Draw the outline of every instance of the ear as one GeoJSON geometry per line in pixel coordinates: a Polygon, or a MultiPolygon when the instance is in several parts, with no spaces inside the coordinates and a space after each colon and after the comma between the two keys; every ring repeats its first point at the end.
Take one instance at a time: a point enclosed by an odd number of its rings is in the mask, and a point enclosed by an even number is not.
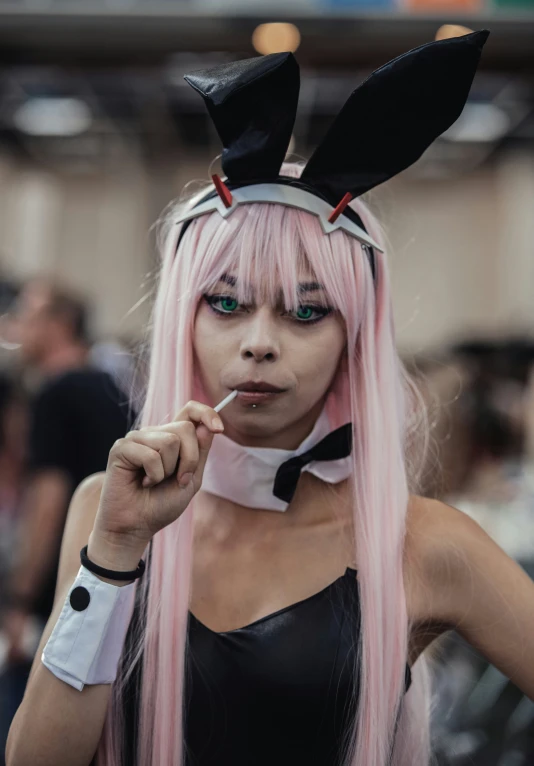
{"type": "Polygon", "coordinates": [[[297,62],[292,53],[286,52],[251,58],[188,74],[183,77],[203,98],[223,144],[222,169],[230,181],[238,181],[274,178],[278,176],[288,148],[296,114],[300,83],[300,74],[297,62]]]}
{"type": "Polygon", "coordinates": [[[451,126],[461,114],[469,93],[483,47],[490,33],[485,30],[463,36],[429,43],[405,53],[377,70],[353,92],[303,171],[301,179],[317,186],[335,206],[347,192],[356,197],[389,179],[415,162],[438,136],[451,126]]]}

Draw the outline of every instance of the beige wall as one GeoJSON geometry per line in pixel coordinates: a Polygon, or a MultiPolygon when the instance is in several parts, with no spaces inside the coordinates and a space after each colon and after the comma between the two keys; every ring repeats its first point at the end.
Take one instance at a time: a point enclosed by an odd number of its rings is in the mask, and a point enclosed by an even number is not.
{"type": "MultiPolygon", "coordinates": [[[[534,155],[516,152],[501,156],[493,165],[455,180],[415,182],[398,178],[375,192],[371,201],[380,211],[390,237],[394,298],[399,346],[407,351],[422,351],[474,331],[489,334],[534,330],[534,155]]],[[[186,179],[208,177],[208,162],[181,163],[177,160],[149,171],[135,161],[107,173],[77,175],[27,167],[3,157],[0,161],[0,257],[4,271],[20,278],[41,269],[49,269],[86,291],[97,307],[94,328],[101,335],[136,333],[146,319],[146,303],[130,313],[152,283],[147,278],[154,267],[153,237],[148,231],[167,202],[178,195],[186,179]]]]}
{"type": "Polygon", "coordinates": [[[473,333],[497,335],[516,331],[534,333],[534,154],[509,153],[492,166],[452,181],[407,183],[398,179],[376,194],[391,242],[391,265],[396,319],[399,345],[412,351],[422,350],[473,333]]]}

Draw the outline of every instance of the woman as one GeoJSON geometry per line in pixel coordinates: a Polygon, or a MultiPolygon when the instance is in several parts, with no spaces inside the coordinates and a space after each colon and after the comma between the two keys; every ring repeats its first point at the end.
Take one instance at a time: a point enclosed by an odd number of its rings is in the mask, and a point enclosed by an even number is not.
{"type": "Polygon", "coordinates": [[[408,166],[459,114],[465,101],[487,32],[419,47],[379,70],[356,91],[305,168],[282,164],[290,138],[298,93],[298,69],[291,53],[260,57],[186,77],[203,96],[223,142],[224,182],[216,175],[208,194],[178,207],[169,217],[152,329],[152,360],[142,424],[113,447],[105,476],[94,476],[77,491],[65,533],[56,604],[8,745],[8,766],[32,762],[86,766],[96,752],[96,764],[305,764],[410,765],[428,763],[428,676],[421,653],[435,635],[457,623],[534,696],[532,609],[534,585],[481,531],[458,511],[410,494],[404,454],[411,420],[410,387],[395,353],[388,278],[379,227],[357,196],[408,166]],[[222,412],[224,434],[217,430],[215,405],[249,381],[267,383],[283,390],[262,399],[241,393],[222,412]],[[509,605],[515,632],[496,625],[509,605]]]}

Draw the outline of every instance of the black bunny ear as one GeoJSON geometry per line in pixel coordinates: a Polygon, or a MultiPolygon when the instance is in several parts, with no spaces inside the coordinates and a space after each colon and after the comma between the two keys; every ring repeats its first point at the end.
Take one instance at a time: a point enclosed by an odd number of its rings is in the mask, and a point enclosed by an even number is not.
{"type": "Polygon", "coordinates": [[[224,146],[222,158],[222,168],[230,181],[242,181],[277,177],[288,148],[295,119],[300,85],[299,65],[291,52],[266,55],[239,61],[185,75],[184,79],[202,95],[224,146]]]}
{"type": "Polygon", "coordinates": [[[327,134],[308,162],[301,179],[312,184],[336,204],[348,192],[356,197],[389,179],[415,162],[435,139],[453,124],[463,111],[483,47],[490,33],[484,30],[460,37],[429,43],[407,52],[377,70],[353,92],[330,128],[327,134]]]}

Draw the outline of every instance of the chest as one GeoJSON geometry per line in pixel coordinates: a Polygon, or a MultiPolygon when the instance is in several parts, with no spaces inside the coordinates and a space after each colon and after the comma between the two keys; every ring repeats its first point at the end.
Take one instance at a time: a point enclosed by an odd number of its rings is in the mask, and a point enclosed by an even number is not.
{"type": "Polygon", "coordinates": [[[215,542],[203,533],[194,534],[190,611],[206,626],[217,633],[235,630],[318,594],[328,588],[345,575],[348,567],[355,569],[354,555],[347,529],[336,524],[326,524],[315,527],[287,530],[283,534],[258,536],[230,542],[226,540],[215,542]]]}
{"type": "MultiPolygon", "coordinates": [[[[228,587],[228,582],[223,576],[214,583],[197,579],[190,605],[193,620],[214,634],[229,633],[263,622],[267,629],[267,621],[283,612],[288,612],[306,605],[308,601],[337,592],[338,584],[353,573],[345,568],[342,574],[333,566],[325,578],[325,570],[310,569],[306,578],[306,566],[302,572],[303,578],[296,581],[282,578],[283,568],[274,574],[269,570],[255,569],[253,575],[235,579],[233,589],[228,587]]],[[[437,639],[452,627],[431,614],[432,595],[427,588],[423,594],[412,587],[406,594],[408,616],[412,624],[410,635],[408,661],[411,667],[421,654],[437,639]]],[[[357,615],[357,583],[352,584],[353,599],[346,602],[345,608],[357,615]]],[[[357,579],[358,575],[355,571],[352,578],[357,579]]]]}
{"type": "MultiPolygon", "coordinates": [[[[351,522],[336,522],[284,530],[283,534],[268,535],[251,538],[215,540],[214,536],[197,528],[194,532],[192,582],[190,611],[205,628],[216,634],[234,631],[270,617],[278,612],[328,592],[347,576],[348,568],[352,570],[355,594],[357,590],[358,555],[351,522]]],[[[451,628],[434,614],[433,607],[439,599],[424,571],[424,534],[417,533],[410,512],[407,517],[408,535],[403,567],[404,586],[410,630],[408,662],[412,665],[420,654],[436,639],[451,628]]]]}

